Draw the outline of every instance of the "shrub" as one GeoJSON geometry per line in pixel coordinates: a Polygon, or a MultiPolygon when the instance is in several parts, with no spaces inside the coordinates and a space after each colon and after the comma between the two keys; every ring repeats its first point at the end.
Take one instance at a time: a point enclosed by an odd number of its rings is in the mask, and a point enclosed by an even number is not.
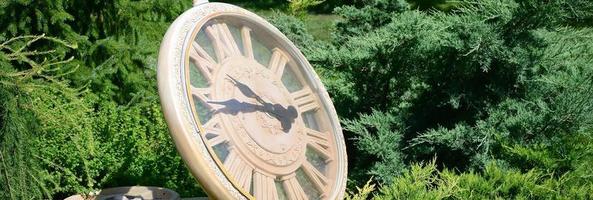
{"type": "Polygon", "coordinates": [[[308,9],[312,7],[320,4],[324,2],[323,0],[287,0],[290,2],[289,7],[289,13],[290,13],[295,16],[300,17],[302,18],[306,16],[308,9]]]}
{"type": "Polygon", "coordinates": [[[391,7],[378,3],[359,8],[344,7],[348,12],[337,11],[344,17],[346,23],[339,24],[332,47],[309,54],[316,66],[329,74],[337,74],[342,78],[340,87],[333,87],[332,76],[325,80],[332,96],[339,97],[335,102],[340,116],[352,119],[345,122],[348,136],[354,142],[348,145],[355,156],[351,174],[366,173],[366,177],[357,177],[353,180],[366,180],[371,175],[381,182],[389,181],[407,163],[424,162],[436,157],[436,165],[462,171],[486,169],[487,163],[498,162],[502,165],[527,171],[537,169],[543,172],[563,174],[572,171],[578,166],[565,144],[573,137],[581,137],[591,129],[592,102],[591,47],[591,29],[579,22],[588,18],[590,12],[583,10],[593,4],[574,0],[570,3],[581,5],[574,13],[588,13],[576,16],[564,6],[568,1],[542,5],[531,1],[493,0],[489,1],[462,1],[450,12],[408,10],[407,6],[391,7]],[[380,172],[361,170],[370,162],[377,166],[392,166],[399,169],[380,172]],[[397,125],[384,122],[386,112],[390,114],[397,125]],[[394,161],[372,152],[381,150],[381,155],[398,155],[394,161]],[[365,162],[359,162],[359,155],[367,155],[365,162]],[[569,18],[580,23],[572,23],[569,18]]]}
{"type": "MultiPolygon", "coordinates": [[[[593,185],[591,177],[593,117],[593,19],[593,2],[585,0],[558,0],[545,3],[534,0],[465,0],[457,2],[448,11],[418,10],[403,0],[374,0],[362,2],[357,0],[335,10],[340,17],[330,42],[315,41],[296,17],[275,13],[268,19],[298,45],[314,66],[328,89],[344,125],[350,162],[350,188],[371,179],[352,199],[364,199],[370,196],[379,199],[455,199],[514,198],[589,199],[593,185]],[[370,192],[375,184],[384,185],[377,192],[370,192]]],[[[156,50],[163,33],[175,16],[189,6],[189,2],[112,0],[97,2],[51,1],[11,1],[0,4],[0,25],[6,29],[0,35],[0,88],[0,198],[59,198],[77,192],[86,192],[100,187],[125,185],[135,183],[170,187],[185,195],[195,195],[201,191],[183,166],[168,137],[157,97],[155,84],[156,50]],[[52,36],[18,36],[45,33],[52,36]]]]}
{"type": "Polygon", "coordinates": [[[378,200],[381,199],[588,199],[592,198],[591,193],[593,188],[589,185],[582,185],[573,183],[570,177],[573,174],[566,174],[561,178],[554,178],[549,174],[542,173],[535,170],[524,172],[512,169],[508,169],[495,164],[488,164],[482,172],[477,172],[471,171],[463,173],[458,173],[448,170],[437,170],[433,162],[426,165],[412,165],[410,171],[394,179],[392,183],[381,188],[373,198],[378,200]]]}

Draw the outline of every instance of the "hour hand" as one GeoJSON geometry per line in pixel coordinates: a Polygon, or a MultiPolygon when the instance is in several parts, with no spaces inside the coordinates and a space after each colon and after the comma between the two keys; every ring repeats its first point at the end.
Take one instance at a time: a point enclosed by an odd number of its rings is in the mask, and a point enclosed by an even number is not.
{"type": "Polygon", "coordinates": [[[249,104],[244,102],[241,102],[235,99],[228,99],[230,100],[218,101],[207,101],[207,103],[219,105],[223,106],[225,107],[216,110],[215,112],[218,113],[225,113],[235,115],[240,112],[244,112],[248,111],[254,108],[252,108],[253,104],[249,104]]]}
{"type": "Polygon", "coordinates": [[[238,87],[240,92],[247,97],[251,98],[255,98],[257,100],[261,102],[261,97],[260,97],[252,90],[245,84],[237,80],[231,76],[229,75],[227,75],[234,85],[238,87]]]}

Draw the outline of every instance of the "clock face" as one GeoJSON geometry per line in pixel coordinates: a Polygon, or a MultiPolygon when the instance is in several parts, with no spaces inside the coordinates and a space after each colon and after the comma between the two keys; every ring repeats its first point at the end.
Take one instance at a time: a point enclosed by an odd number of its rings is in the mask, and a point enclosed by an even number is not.
{"type": "Polygon", "coordinates": [[[298,49],[277,29],[253,13],[232,5],[221,3],[202,3],[186,11],[173,22],[164,37],[159,53],[157,78],[162,109],[172,137],[181,156],[189,169],[212,199],[290,199],[341,199],[345,189],[347,168],[345,145],[337,115],[326,91],[313,69],[298,49]]]}
{"type": "Polygon", "coordinates": [[[206,20],[195,29],[191,44],[187,46],[188,55],[186,69],[187,90],[194,118],[201,127],[201,135],[205,141],[212,156],[216,158],[218,165],[241,191],[258,199],[323,199],[329,197],[335,185],[338,168],[336,156],[338,149],[334,130],[322,101],[327,101],[326,96],[320,95],[318,79],[309,79],[315,76],[304,67],[297,50],[293,49],[257,21],[235,15],[219,15],[206,20]]]}

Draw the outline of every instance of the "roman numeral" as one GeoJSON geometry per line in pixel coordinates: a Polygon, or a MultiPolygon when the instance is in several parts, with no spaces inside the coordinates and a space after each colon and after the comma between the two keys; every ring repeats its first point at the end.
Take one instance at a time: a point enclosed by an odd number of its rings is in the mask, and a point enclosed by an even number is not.
{"type": "Polygon", "coordinates": [[[288,55],[278,48],[275,48],[271,51],[273,52],[270,60],[268,68],[275,74],[279,77],[282,77],[283,72],[285,67],[289,60],[288,55]]]}
{"type": "Polygon", "coordinates": [[[206,33],[213,43],[215,50],[219,63],[223,61],[225,58],[233,56],[242,55],[227,25],[223,23],[214,24],[206,28],[206,33]]]}
{"type": "Polygon", "coordinates": [[[329,141],[326,133],[321,132],[308,128],[307,127],[305,131],[308,137],[309,143],[311,143],[319,145],[324,148],[329,148],[329,141]]]}
{"type": "Polygon", "coordinates": [[[253,188],[253,194],[257,200],[276,200],[278,199],[278,195],[275,184],[275,180],[272,175],[267,175],[266,173],[256,170],[253,174],[253,188]]]}
{"type": "Polygon", "coordinates": [[[324,193],[325,194],[328,181],[327,177],[317,170],[312,164],[308,162],[304,162],[302,168],[305,173],[309,178],[317,190],[321,192],[323,196],[324,193]]]}
{"type": "Polygon", "coordinates": [[[247,58],[254,59],[254,55],[253,50],[251,36],[251,29],[247,27],[242,27],[241,32],[242,39],[244,50],[245,55],[247,58]]]}
{"type": "Polygon", "coordinates": [[[209,84],[211,83],[212,79],[212,74],[216,66],[216,63],[197,42],[194,41],[192,44],[192,48],[190,50],[190,61],[194,63],[197,67],[198,69],[203,75],[207,80],[209,84]]]}
{"type": "Polygon", "coordinates": [[[297,174],[293,173],[283,178],[283,185],[286,191],[287,197],[288,195],[289,200],[307,200],[308,198],[306,194],[296,178],[296,175],[297,174]]]}
{"type": "Polygon", "coordinates": [[[309,87],[304,87],[303,89],[295,92],[291,94],[292,97],[298,107],[300,112],[302,113],[306,112],[310,110],[315,110],[319,108],[318,102],[316,100],[315,95],[309,87]]]}
{"type": "Polygon", "coordinates": [[[210,120],[206,123],[205,123],[203,127],[204,127],[205,133],[206,138],[211,147],[213,147],[217,145],[228,141],[228,139],[224,133],[222,126],[222,123],[220,122],[220,118],[216,117],[210,120]]]}
{"type": "Polygon", "coordinates": [[[192,86],[191,89],[191,93],[195,96],[201,101],[202,101],[203,105],[207,106],[210,110],[211,109],[213,108],[207,103],[210,99],[211,93],[211,89],[209,88],[197,88],[192,86]]]}
{"type": "Polygon", "coordinates": [[[307,137],[308,139],[308,144],[307,142],[308,147],[317,152],[321,157],[325,158],[326,163],[327,162],[331,161],[331,153],[328,149],[330,146],[328,138],[326,133],[319,132],[308,128],[306,128],[307,137]]]}
{"type": "Polygon", "coordinates": [[[231,149],[229,154],[227,158],[224,163],[224,164],[227,168],[229,172],[234,178],[239,185],[246,190],[249,190],[251,186],[251,179],[253,171],[253,168],[244,161],[235,151],[231,149]]]}

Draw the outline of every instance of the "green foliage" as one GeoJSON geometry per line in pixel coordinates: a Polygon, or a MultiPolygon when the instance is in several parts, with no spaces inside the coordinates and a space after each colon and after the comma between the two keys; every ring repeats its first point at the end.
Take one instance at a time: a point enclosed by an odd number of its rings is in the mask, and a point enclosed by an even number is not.
{"type": "Polygon", "coordinates": [[[356,192],[347,192],[345,196],[345,199],[348,200],[367,200],[369,197],[376,189],[374,184],[371,184],[371,180],[369,180],[362,188],[358,187],[356,187],[356,192]]]}
{"type": "Polygon", "coordinates": [[[449,11],[450,10],[456,6],[456,1],[444,0],[408,0],[413,8],[424,10],[436,9],[445,11],[449,11]]]}
{"type": "Polygon", "coordinates": [[[288,9],[289,7],[289,13],[290,13],[295,16],[302,18],[306,16],[308,9],[312,7],[320,4],[324,2],[324,0],[288,0],[290,3],[288,9]]]}
{"type": "Polygon", "coordinates": [[[456,2],[455,7],[447,12],[410,10],[409,5],[398,1],[373,1],[366,5],[346,6],[335,10],[343,17],[336,25],[336,32],[330,44],[322,49],[308,49],[304,52],[320,73],[344,122],[349,150],[351,185],[360,185],[372,175],[377,182],[387,184],[380,192],[385,199],[496,198],[550,198],[587,199],[591,189],[591,171],[586,167],[593,153],[590,147],[593,121],[593,51],[590,1],[554,1],[544,4],[537,1],[489,0],[456,2]],[[411,163],[425,162],[435,158],[433,169],[420,168],[411,163]],[[436,166],[461,172],[438,171],[436,166]],[[497,188],[501,183],[508,184],[507,188],[497,188]],[[556,192],[548,197],[547,192],[556,192]]]}
{"type": "Polygon", "coordinates": [[[368,1],[365,1],[363,8],[358,8],[354,6],[345,6],[336,8],[335,13],[339,14],[343,19],[336,23],[335,41],[341,43],[345,41],[348,37],[355,36],[360,36],[376,28],[391,22],[391,13],[397,13],[408,9],[409,5],[403,0],[372,0],[368,1]]]}
{"type": "MultiPolygon", "coordinates": [[[[382,0],[337,2],[330,0],[313,7],[318,1],[293,1],[290,7],[285,0],[258,0],[244,4],[259,8],[271,6],[282,9],[290,8],[300,18],[275,12],[267,18],[292,40],[312,63],[328,89],[344,125],[349,156],[349,186],[366,185],[347,195],[348,199],[589,199],[593,191],[593,134],[593,2],[586,0],[557,0],[544,3],[534,0],[500,0],[426,1],[382,0]],[[329,10],[326,5],[345,5],[334,9],[339,18],[328,41],[319,41],[310,35],[302,19],[306,10],[329,10]],[[374,192],[376,183],[383,186],[374,192]]],[[[186,169],[171,143],[156,94],[155,74],[158,45],[169,23],[190,5],[190,1],[157,0],[59,1],[3,1],[0,5],[0,27],[6,27],[0,34],[0,180],[0,199],[45,198],[61,198],[74,193],[84,193],[98,188],[137,184],[169,187],[186,196],[198,196],[202,191],[186,169]]]]}
{"type": "Polygon", "coordinates": [[[125,106],[120,106],[112,102],[99,103],[94,118],[94,125],[96,134],[102,142],[102,146],[107,150],[103,153],[109,156],[102,161],[107,164],[102,167],[105,175],[101,177],[102,187],[112,187],[126,185],[156,185],[174,190],[184,196],[193,196],[204,195],[194,178],[187,170],[177,152],[171,139],[168,135],[167,126],[160,108],[160,104],[155,99],[151,99],[125,106]]]}
{"type": "MultiPolygon", "coordinates": [[[[65,51],[76,58],[70,65],[79,65],[80,69],[69,77],[74,85],[79,87],[90,84],[90,89],[94,92],[100,93],[101,98],[108,98],[124,105],[136,95],[142,96],[147,93],[156,94],[156,88],[152,81],[155,76],[154,72],[156,67],[156,51],[169,23],[183,11],[190,6],[191,1],[165,1],[155,0],[139,1],[119,0],[78,2],[69,0],[57,1],[10,1],[4,4],[0,4],[0,27],[7,27],[6,31],[0,33],[0,38],[8,38],[30,34],[44,34],[64,39],[78,45],[78,51],[73,51],[61,48],[58,51],[65,51]]],[[[44,43],[37,46],[40,50],[48,47],[44,43]]]]}
{"type": "Polygon", "coordinates": [[[443,145],[456,150],[463,150],[474,161],[474,166],[485,162],[492,156],[508,160],[517,166],[526,169],[541,167],[547,170],[559,172],[566,171],[570,161],[574,155],[569,155],[572,149],[562,144],[571,143],[572,138],[579,137],[584,130],[591,130],[593,107],[593,74],[589,64],[592,58],[593,44],[578,45],[579,38],[591,34],[589,29],[579,31],[559,30],[558,34],[545,31],[537,33],[553,38],[541,38],[553,43],[543,50],[542,59],[534,65],[535,70],[544,72],[525,81],[525,87],[529,88],[521,99],[507,99],[490,109],[488,118],[477,121],[475,125],[459,124],[453,129],[441,128],[429,131],[415,139],[427,143],[443,145]]]}
{"type": "Polygon", "coordinates": [[[94,186],[96,182],[93,178],[97,175],[96,166],[100,162],[102,154],[94,148],[99,144],[93,137],[88,104],[80,96],[82,91],[70,88],[68,82],[60,78],[75,69],[65,69],[62,65],[72,60],[64,60],[64,55],[54,49],[43,51],[30,50],[30,47],[42,42],[65,48],[74,47],[58,39],[42,36],[23,36],[4,41],[0,46],[0,112],[0,156],[1,164],[0,199],[51,198],[54,193],[77,190],[83,191],[94,186]],[[12,68],[13,64],[27,69],[18,71],[12,68]]]}
{"type": "MultiPolygon", "coordinates": [[[[345,128],[354,142],[351,152],[355,153],[352,171],[356,180],[365,180],[356,174],[360,172],[372,175],[381,182],[388,181],[396,174],[405,171],[405,163],[424,161],[436,156],[438,165],[464,170],[485,168],[486,164],[495,161],[526,170],[537,168],[550,173],[564,173],[573,169],[575,157],[571,159],[564,144],[584,131],[591,129],[592,106],[591,43],[583,42],[591,39],[590,28],[564,22],[566,15],[549,15],[551,8],[556,13],[565,13],[565,7],[533,4],[508,0],[458,2],[458,7],[450,13],[407,10],[407,6],[394,6],[390,9],[379,3],[359,8],[350,6],[337,10],[345,20],[337,24],[337,31],[332,47],[308,53],[309,57],[317,67],[339,75],[341,82],[335,81],[331,76],[325,80],[336,103],[341,116],[348,118],[345,128]],[[525,18],[525,9],[537,7],[530,15],[542,15],[516,29],[518,21],[525,18]],[[375,167],[384,166],[379,174],[376,168],[357,170],[367,167],[370,160],[375,167]],[[396,123],[384,122],[388,113],[396,123]],[[384,155],[398,155],[390,158],[384,155]]],[[[583,14],[579,20],[584,20],[588,16],[583,14]]]]}
{"type": "Polygon", "coordinates": [[[306,51],[317,48],[315,45],[316,42],[313,37],[308,33],[304,23],[294,16],[287,15],[277,11],[275,11],[270,15],[266,17],[266,20],[273,24],[283,33],[290,38],[293,43],[298,46],[301,51],[306,51]]]}
{"type": "Polygon", "coordinates": [[[0,41],[11,44],[2,46],[0,67],[0,103],[0,129],[3,166],[0,171],[0,199],[43,198],[62,198],[77,193],[85,193],[99,188],[141,184],[171,188],[185,196],[199,196],[203,193],[184,165],[169,137],[168,131],[161,112],[156,91],[156,60],[159,43],[170,22],[191,5],[191,1],[140,1],[114,0],[93,2],[63,1],[7,1],[0,4],[0,26],[8,28],[0,34],[0,41]],[[27,43],[27,52],[19,54],[10,52],[27,43]],[[19,37],[28,34],[45,34],[51,37],[19,37]],[[67,43],[53,38],[64,38],[67,43]]]}
{"type": "Polygon", "coordinates": [[[402,135],[404,131],[401,122],[398,118],[391,114],[374,111],[370,115],[362,114],[357,120],[348,120],[344,121],[345,126],[344,129],[355,134],[355,142],[358,148],[355,157],[350,157],[351,161],[355,163],[371,163],[374,161],[378,161],[371,166],[367,165],[361,166],[356,166],[349,176],[356,180],[360,180],[366,174],[375,175],[382,181],[389,182],[390,178],[402,173],[406,166],[402,161],[403,157],[402,153],[391,149],[401,149],[402,135]],[[363,172],[364,174],[357,174],[357,172],[363,172]]]}
{"type": "Polygon", "coordinates": [[[427,165],[412,165],[410,171],[394,179],[393,183],[380,189],[377,195],[372,198],[377,200],[384,199],[588,199],[592,198],[591,193],[593,189],[590,185],[581,185],[573,182],[571,174],[567,174],[560,178],[556,179],[547,174],[532,170],[525,172],[505,168],[495,164],[488,164],[483,171],[479,173],[472,171],[464,173],[458,173],[448,170],[441,170],[440,172],[432,162],[427,165]]]}
{"type": "Polygon", "coordinates": [[[99,96],[88,91],[72,88],[65,78],[69,73],[75,73],[76,68],[66,70],[63,65],[73,59],[62,61],[64,56],[53,50],[42,52],[28,49],[41,41],[64,47],[73,47],[62,41],[44,36],[26,36],[12,39],[2,44],[0,51],[2,62],[0,74],[0,91],[2,99],[1,114],[1,159],[0,171],[3,178],[0,182],[2,199],[43,198],[61,198],[76,193],[86,193],[104,187],[142,184],[162,186],[173,189],[186,196],[200,195],[202,192],[196,182],[186,169],[171,140],[158,102],[155,97],[139,102],[132,101],[129,105],[120,105],[111,101],[100,101],[99,96]],[[22,69],[29,65],[29,69],[17,71],[11,67],[18,64],[22,69]]]}

